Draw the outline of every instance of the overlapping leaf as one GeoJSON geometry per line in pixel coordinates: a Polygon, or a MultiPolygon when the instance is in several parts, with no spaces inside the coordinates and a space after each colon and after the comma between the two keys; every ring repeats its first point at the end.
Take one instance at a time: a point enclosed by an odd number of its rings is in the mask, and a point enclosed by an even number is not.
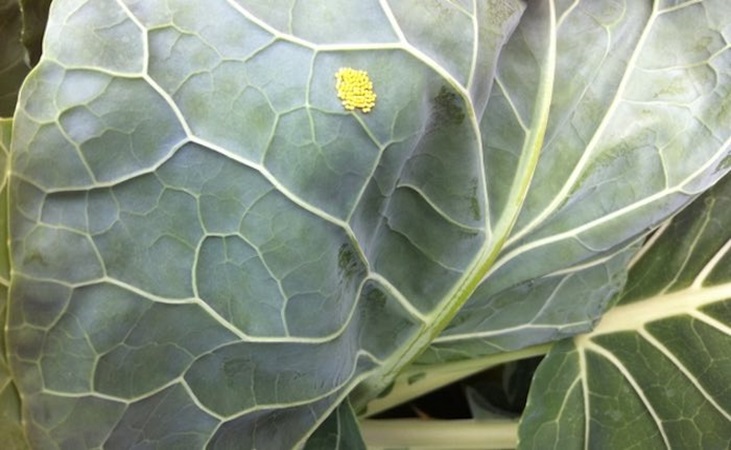
{"type": "MultiPolygon", "coordinates": [[[[0,336],[0,435],[6,448],[15,450],[27,448],[21,424],[20,399],[8,365],[5,335],[3,332],[0,336]]],[[[0,119],[0,211],[4,211],[0,215],[0,242],[7,242],[7,177],[8,153],[10,148],[12,120],[8,119],[0,119]]],[[[0,323],[4,327],[7,319],[8,291],[10,276],[9,256],[6,247],[1,247],[0,252],[0,323]]]]}
{"type": "Polygon", "coordinates": [[[589,330],[625,280],[623,265],[632,250],[624,247],[727,172],[731,140],[731,52],[728,25],[731,21],[731,9],[724,2],[580,2],[556,1],[553,21],[545,26],[545,15],[527,15],[502,54],[496,85],[482,121],[487,152],[492,194],[500,194],[505,173],[511,173],[527,137],[544,124],[546,136],[536,173],[519,217],[499,259],[458,316],[420,360],[425,363],[466,358],[525,347],[589,330]],[[529,120],[535,87],[550,78],[540,71],[527,69],[533,62],[545,60],[547,52],[555,73],[549,121],[529,120]],[[555,39],[555,56],[539,44],[555,39]],[[538,30],[547,33],[542,40],[529,37],[538,30]]]}
{"type": "Polygon", "coordinates": [[[498,51],[522,8],[494,15],[484,6],[419,1],[409,11],[380,2],[329,1],[323,10],[251,1],[177,2],[60,0],[53,3],[42,60],[24,85],[14,127],[11,191],[12,304],[8,331],[13,369],[24,397],[23,412],[33,446],[128,448],[143,441],[167,448],[289,448],[304,440],[360,381],[371,375],[375,389],[420,349],[461,300],[456,292],[491,242],[476,105],[485,101],[498,51]],[[344,111],[334,91],[334,73],[343,65],[369,71],[379,100],[369,115],[344,111]],[[423,32],[445,14],[463,33],[442,44],[423,32]],[[417,9],[422,22],[410,22],[417,9]]]}
{"type": "Polygon", "coordinates": [[[19,0],[0,0],[0,7],[0,117],[11,117],[14,111],[20,86],[30,69],[25,59],[26,52],[21,42],[22,18],[19,0]]]}
{"type": "Polygon", "coordinates": [[[642,448],[686,448],[723,449],[731,442],[731,398],[728,381],[731,376],[731,262],[731,177],[725,177],[716,187],[700,198],[654,237],[632,268],[629,281],[618,306],[611,310],[592,333],[560,343],[548,355],[538,370],[520,430],[521,448],[604,448],[609,449],[642,448]]]}
{"type": "Polygon", "coordinates": [[[359,425],[354,412],[346,400],[335,410],[331,414],[327,419],[308,440],[304,450],[319,450],[323,449],[342,450],[365,450],[365,445],[361,437],[359,429],[359,425]]]}
{"type": "Polygon", "coordinates": [[[25,47],[28,57],[29,63],[33,65],[37,64],[41,56],[43,35],[46,27],[51,0],[19,0],[22,14],[23,29],[22,34],[22,42],[25,47]]]}

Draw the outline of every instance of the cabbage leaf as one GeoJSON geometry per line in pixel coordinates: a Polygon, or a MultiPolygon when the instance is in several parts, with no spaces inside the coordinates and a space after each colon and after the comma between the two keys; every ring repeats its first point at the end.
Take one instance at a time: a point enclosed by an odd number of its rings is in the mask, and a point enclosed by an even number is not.
{"type": "Polygon", "coordinates": [[[353,422],[411,361],[440,363],[526,347],[588,331],[624,283],[625,269],[639,239],[727,174],[730,140],[731,10],[721,1],[594,2],[495,0],[260,1],[56,0],[52,3],[40,61],[23,83],[13,122],[8,202],[11,275],[6,340],[10,368],[20,394],[25,434],[33,448],[130,448],[140,444],[169,448],[294,448],[312,442],[362,446],[353,422]],[[358,74],[342,93],[337,84],[342,73],[358,74]],[[576,306],[565,298],[590,297],[576,306]]]}

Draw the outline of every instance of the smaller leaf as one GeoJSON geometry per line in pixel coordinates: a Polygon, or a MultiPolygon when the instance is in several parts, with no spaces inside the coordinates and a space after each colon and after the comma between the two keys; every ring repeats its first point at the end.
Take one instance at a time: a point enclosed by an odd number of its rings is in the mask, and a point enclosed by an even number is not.
{"type": "Polygon", "coordinates": [[[31,64],[35,65],[40,58],[42,51],[42,42],[50,8],[51,0],[20,0],[20,4],[22,12],[23,20],[22,42],[26,49],[31,64]]]}
{"type": "Polygon", "coordinates": [[[20,87],[30,69],[25,61],[25,50],[21,42],[21,35],[22,19],[20,10],[17,0],[0,0],[0,41],[2,45],[0,52],[0,117],[9,117],[13,115],[20,87]]]}
{"type": "Polygon", "coordinates": [[[482,420],[496,417],[503,418],[517,418],[524,409],[530,385],[536,369],[543,357],[536,357],[516,361],[512,361],[496,369],[469,378],[463,381],[465,396],[469,404],[472,415],[475,419],[482,420]]]}
{"type": "Polygon", "coordinates": [[[344,450],[365,450],[365,445],[360,434],[357,420],[349,402],[345,401],[337,407],[308,440],[303,450],[319,450],[323,449],[344,450]]]}
{"type": "Polygon", "coordinates": [[[539,366],[519,432],[520,448],[550,449],[594,448],[611,449],[642,448],[725,449],[731,441],[731,392],[728,388],[731,370],[731,254],[731,177],[726,176],[718,185],[698,199],[651,239],[631,269],[627,285],[617,307],[607,313],[593,332],[556,345],[539,366]]]}
{"type": "Polygon", "coordinates": [[[508,351],[514,351],[531,346],[555,341],[589,331],[605,311],[608,303],[622,288],[626,280],[626,265],[637,250],[637,245],[621,247],[592,261],[496,292],[490,283],[483,283],[450,324],[419,359],[419,363],[432,364],[447,361],[455,361],[508,351]]]}

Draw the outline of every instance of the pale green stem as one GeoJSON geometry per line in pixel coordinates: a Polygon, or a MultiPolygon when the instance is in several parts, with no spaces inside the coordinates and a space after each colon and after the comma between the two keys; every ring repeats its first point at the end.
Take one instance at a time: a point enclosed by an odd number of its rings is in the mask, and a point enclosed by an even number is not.
{"type": "Polygon", "coordinates": [[[397,377],[389,393],[382,397],[374,399],[368,404],[365,416],[371,416],[399,405],[430,392],[475,374],[504,363],[546,354],[552,346],[550,343],[526,348],[516,351],[503,353],[477,358],[443,364],[426,366],[410,366],[401,374],[397,377]]]}
{"type": "Polygon", "coordinates": [[[411,450],[423,449],[427,450],[509,449],[516,448],[518,436],[518,422],[510,420],[490,421],[464,420],[439,420],[399,419],[397,420],[366,420],[361,423],[361,432],[368,450],[403,448],[411,450]]]}

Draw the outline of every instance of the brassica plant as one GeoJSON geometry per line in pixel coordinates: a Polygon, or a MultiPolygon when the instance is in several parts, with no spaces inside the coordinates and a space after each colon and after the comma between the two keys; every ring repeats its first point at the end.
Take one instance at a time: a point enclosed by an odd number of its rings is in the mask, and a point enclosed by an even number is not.
{"type": "Polygon", "coordinates": [[[362,448],[725,449],[731,441],[731,198],[731,40],[731,3],[721,0],[53,0],[47,22],[42,14],[49,1],[3,0],[0,107],[3,180],[0,207],[7,222],[0,271],[5,328],[0,375],[0,432],[4,448],[63,449],[357,449],[362,448]],[[377,413],[489,368],[541,355],[521,417],[500,416],[478,387],[468,389],[472,420],[377,419],[377,413]],[[45,29],[39,62],[36,46],[45,29]]]}

